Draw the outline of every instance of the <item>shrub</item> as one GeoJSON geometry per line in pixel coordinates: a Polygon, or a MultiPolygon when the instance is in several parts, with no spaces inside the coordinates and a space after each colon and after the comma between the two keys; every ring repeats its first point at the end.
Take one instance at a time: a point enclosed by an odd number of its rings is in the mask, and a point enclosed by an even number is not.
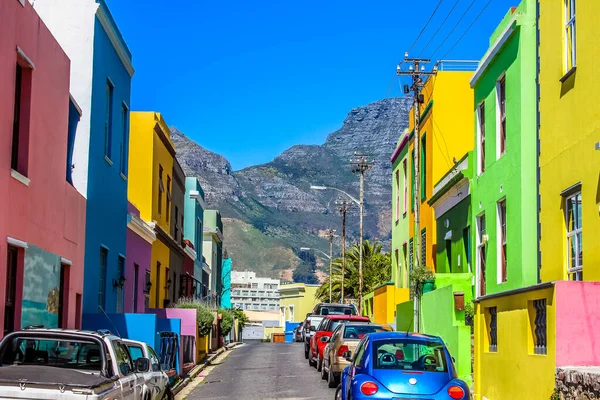
{"type": "Polygon", "coordinates": [[[222,316],[221,325],[221,335],[224,337],[228,335],[231,331],[233,326],[234,316],[232,311],[228,309],[220,309],[219,312],[222,316]]]}
{"type": "Polygon", "coordinates": [[[194,299],[180,299],[174,306],[174,308],[195,309],[197,310],[197,314],[198,334],[201,337],[209,335],[214,321],[214,316],[213,312],[199,301],[194,299]]]}

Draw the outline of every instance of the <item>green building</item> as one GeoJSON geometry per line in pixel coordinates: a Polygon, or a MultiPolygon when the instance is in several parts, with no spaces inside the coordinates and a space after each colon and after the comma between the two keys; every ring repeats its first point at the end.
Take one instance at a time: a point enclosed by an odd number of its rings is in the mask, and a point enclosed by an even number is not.
{"type": "Polygon", "coordinates": [[[403,133],[398,142],[396,149],[391,158],[393,167],[392,184],[392,197],[393,201],[392,208],[392,280],[397,288],[409,288],[409,279],[408,270],[409,260],[407,252],[409,237],[409,199],[408,192],[409,190],[408,151],[409,146],[405,145],[409,138],[409,131],[403,133]]]}
{"type": "Polygon", "coordinates": [[[524,0],[517,8],[511,8],[490,38],[490,47],[482,59],[471,81],[471,86],[474,90],[475,118],[474,174],[471,187],[472,207],[471,234],[472,238],[476,293],[477,297],[532,285],[537,283],[537,165],[536,128],[536,0],[524,0]]]}

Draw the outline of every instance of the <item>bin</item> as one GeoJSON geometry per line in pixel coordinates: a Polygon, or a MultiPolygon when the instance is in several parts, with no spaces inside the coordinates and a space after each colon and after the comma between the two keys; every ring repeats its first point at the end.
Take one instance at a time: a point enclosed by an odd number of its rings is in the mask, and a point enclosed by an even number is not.
{"type": "Polygon", "coordinates": [[[273,336],[273,342],[276,343],[284,343],[285,341],[285,334],[283,333],[274,333],[273,336]]]}

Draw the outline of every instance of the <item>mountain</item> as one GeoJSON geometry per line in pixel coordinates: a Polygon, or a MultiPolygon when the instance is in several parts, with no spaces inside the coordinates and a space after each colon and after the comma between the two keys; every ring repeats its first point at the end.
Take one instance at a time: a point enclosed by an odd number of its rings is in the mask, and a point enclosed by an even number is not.
{"type": "MultiPolygon", "coordinates": [[[[192,141],[174,127],[170,128],[177,153],[177,157],[186,175],[198,177],[203,187],[208,207],[219,209],[224,219],[225,246],[233,260],[234,270],[248,269],[267,276],[279,277],[283,271],[290,272],[301,262],[294,250],[300,247],[312,247],[328,251],[328,242],[319,235],[331,227],[341,233],[341,218],[335,207],[335,200],[340,194],[333,190],[315,191],[310,189],[310,185],[321,185],[339,188],[359,198],[359,177],[352,173],[349,160],[356,151],[366,153],[375,161],[374,167],[365,174],[365,199],[364,238],[380,240],[389,244],[391,228],[391,155],[401,134],[408,128],[408,113],[413,101],[408,98],[394,98],[382,100],[350,110],[340,129],[330,134],[323,145],[299,145],[289,148],[270,162],[235,171],[224,157],[209,151],[192,141]]],[[[347,242],[358,239],[358,210],[356,206],[348,215],[347,242]]]]}

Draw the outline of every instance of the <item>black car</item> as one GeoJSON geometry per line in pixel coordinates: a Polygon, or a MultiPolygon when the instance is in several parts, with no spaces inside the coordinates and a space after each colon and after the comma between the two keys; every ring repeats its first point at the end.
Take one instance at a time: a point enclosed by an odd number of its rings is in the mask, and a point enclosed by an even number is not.
{"type": "Polygon", "coordinates": [[[313,308],[312,314],[321,315],[358,315],[358,312],[356,308],[353,304],[327,303],[319,303],[313,308]]]}

